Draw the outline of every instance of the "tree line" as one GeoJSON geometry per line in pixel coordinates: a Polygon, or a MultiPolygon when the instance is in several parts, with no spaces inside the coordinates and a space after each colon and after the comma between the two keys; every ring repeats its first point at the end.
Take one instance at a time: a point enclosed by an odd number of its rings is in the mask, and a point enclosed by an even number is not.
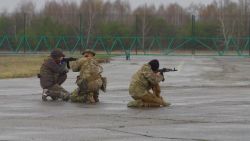
{"type": "Polygon", "coordinates": [[[229,0],[215,0],[210,4],[206,5],[198,4],[190,4],[190,7],[185,8],[176,3],[156,7],[152,5],[142,5],[132,10],[130,3],[121,0],[117,0],[113,2],[109,1],[105,2],[101,0],[82,0],[80,5],[76,3],[67,1],[60,2],[56,1],[49,1],[45,4],[44,8],[39,11],[35,11],[35,5],[31,2],[23,2],[13,13],[2,12],[0,18],[0,35],[4,35],[17,36],[24,35],[32,37],[45,35],[48,36],[77,36],[81,35],[86,37],[95,36],[140,36],[145,38],[155,36],[182,37],[190,36],[207,37],[222,37],[226,40],[231,37],[248,37],[250,32],[250,11],[249,7],[250,3],[248,0],[238,0],[237,2],[229,0]]]}

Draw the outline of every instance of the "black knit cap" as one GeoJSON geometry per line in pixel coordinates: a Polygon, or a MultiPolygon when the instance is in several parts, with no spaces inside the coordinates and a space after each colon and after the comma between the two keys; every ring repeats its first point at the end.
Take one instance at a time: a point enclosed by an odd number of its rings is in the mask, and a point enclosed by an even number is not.
{"type": "Polygon", "coordinates": [[[159,61],[156,59],[151,60],[148,64],[152,67],[150,68],[154,71],[157,71],[159,68],[159,61]]]}
{"type": "Polygon", "coordinates": [[[54,59],[59,59],[61,57],[65,57],[65,56],[62,51],[63,50],[58,49],[54,49],[53,51],[52,49],[50,56],[54,59]]]}

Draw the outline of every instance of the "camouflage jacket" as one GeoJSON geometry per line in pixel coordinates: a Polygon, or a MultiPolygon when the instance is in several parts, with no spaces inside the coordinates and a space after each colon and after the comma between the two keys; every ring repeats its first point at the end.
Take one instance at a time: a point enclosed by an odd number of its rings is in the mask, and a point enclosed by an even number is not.
{"type": "Polygon", "coordinates": [[[158,75],[152,71],[152,70],[149,64],[144,64],[132,77],[132,79],[129,88],[129,92],[131,96],[135,96],[139,97],[144,95],[145,93],[145,91],[149,91],[152,87],[152,86],[157,84],[164,79],[162,75],[158,75]]]}
{"type": "Polygon", "coordinates": [[[45,89],[46,89],[56,84],[57,83],[57,79],[59,75],[66,75],[66,74],[68,71],[65,64],[61,65],[63,64],[58,64],[50,57],[49,57],[45,59],[40,69],[40,83],[42,88],[45,89]]]}
{"type": "Polygon", "coordinates": [[[90,58],[83,58],[85,57],[78,59],[77,61],[71,62],[71,67],[74,72],[80,72],[80,76],[79,74],[80,79],[84,79],[88,82],[101,78],[101,74],[103,70],[103,69],[94,58],[88,59],[90,58]]]}

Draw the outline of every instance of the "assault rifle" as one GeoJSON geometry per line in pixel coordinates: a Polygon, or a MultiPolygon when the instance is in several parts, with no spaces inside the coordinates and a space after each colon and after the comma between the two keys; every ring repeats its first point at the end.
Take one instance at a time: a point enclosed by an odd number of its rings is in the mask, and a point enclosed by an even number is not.
{"type": "Polygon", "coordinates": [[[77,58],[70,57],[68,58],[63,58],[61,62],[63,65],[63,63],[67,63],[67,68],[70,69],[70,65],[69,62],[74,61],[78,60],[77,59],[77,58]]]}
{"type": "Polygon", "coordinates": [[[174,69],[166,68],[161,68],[163,69],[158,69],[157,72],[161,72],[159,73],[163,76],[163,80],[161,81],[165,81],[164,75],[162,75],[166,72],[169,72],[178,71],[175,67],[174,69]]]}

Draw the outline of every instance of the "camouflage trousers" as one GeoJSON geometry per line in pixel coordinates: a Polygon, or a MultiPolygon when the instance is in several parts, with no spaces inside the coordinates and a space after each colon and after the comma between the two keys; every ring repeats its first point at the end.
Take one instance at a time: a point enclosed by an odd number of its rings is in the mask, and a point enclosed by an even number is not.
{"type": "Polygon", "coordinates": [[[161,86],[157,85],[152,88],[153,92],[152,94],[150,91],[145,91],[143,95],[139,97],[135,96],[133,96],[131,97],[135,100],[130,101],[127,106],[130,107],[155,107],[168,106],[171,104],[167,102],[160,96],[160,87],[161,86]]]}
{"type": "Polygon", "coordinates": [[[67,101],[69,99],[70,93],[64,89],[61,85],[63,83],[64,83],[67,77],[66,73],[65,75],[58,76],[57,81],[57,83],[52,86],[46,89],[49,90],[46,93],[46,95],[51,97],[54,100],[56,100],[60,98],[67,101]]]}
{"type": "Polygon", "coordinates": [[[99,102],[99,91],[102,85],[102,79],[98,78],[100,79],[98,79],[88,82],[84,80],[77,80],[77,82],[78,88],[73,91],[70,98],[72,102],[87,103],[94,103],[99,102]]]}
{"type": "Polygon", "coordinates": [[[48,92],[47,95],[49,96],[54,100],[56,100],[60,98],[64,100],[68,100],[70,95],[70,93],[63,88],[63,87],[58,84],[57,84],[53,85],[54,86],[48,88],[48,92]]]}
{"type": "Polygon", "coordinates": [[[99,100],[97,101],[98,95],[99,97],[99,92],[88,92],[83,94],[83,92],[82,94],[79,88],[77,88],[71,93],[70,100],[71,98],[71,102],[82,103],[94,103],[99,101],[99,100]]]}

